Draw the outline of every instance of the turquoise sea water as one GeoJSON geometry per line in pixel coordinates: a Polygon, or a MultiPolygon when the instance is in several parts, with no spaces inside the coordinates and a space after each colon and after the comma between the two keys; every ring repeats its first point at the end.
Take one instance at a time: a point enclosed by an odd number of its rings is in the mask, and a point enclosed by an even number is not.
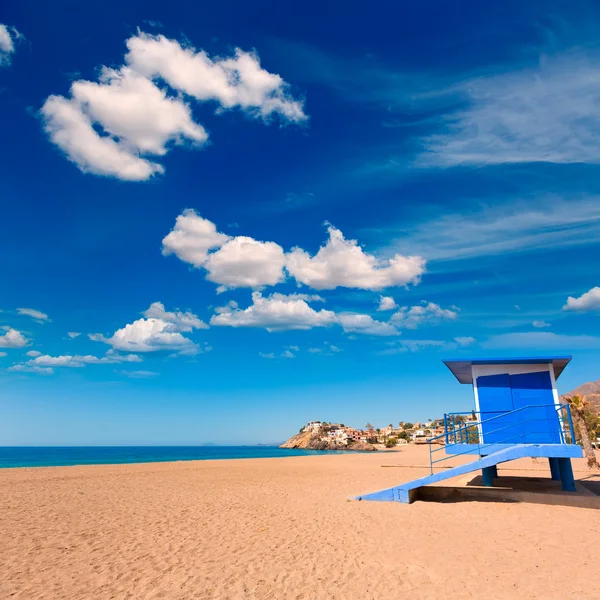
{"type": "Polygon", "coordinates": [[[267,458],[314,455],[330,454],[333,452],[281,449],[275,446],[189,446],[167,447],[112,447],[0,447],[0,468],[59,466],[99,464],[115,464],[224,459],[267,458]]]}

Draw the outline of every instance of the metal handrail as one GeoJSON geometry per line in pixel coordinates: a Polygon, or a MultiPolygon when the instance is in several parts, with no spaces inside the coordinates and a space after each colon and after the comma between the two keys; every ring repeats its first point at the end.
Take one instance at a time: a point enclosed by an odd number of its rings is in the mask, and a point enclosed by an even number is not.
{"type": "MultiPolygon", "coordinates": [[[[433,465],[444,460],[448,460],[451,456],[436,460],[433,459],[433,453],[445,450],[445,446],[433,450],[432,443],[442,438],[446,439],[446,445],[455,445],[459,443],[476,445],[469,441],[468,429],[476,428],[477,434],[477,442],[480,458],[482,454],[482,448],[500,443],[506,443],[524,436],[542,433],[535,431],[524,432],[500,442],[481,442],[482,431],[481,426],[495,420],[530,409],[553,408],[557,414],[559,425],[559,439],[561,444],[574,443],[575,438],[570,407],[566,405],[547,404],[549,405],[530,405],[510,411],[506,411],[498,415],[498,411],[454,413],[444,415],[444,426],[445,432],[427,440],[430,453],[430,470],[433,475],[433,465]],[[480,420],[470,423],[458,422],[458,429],[454,416],[459,415],[467,415],[480,414],[496,414],[496,416],[484,420],[480,420]],[[566,442],[565,429],[567,423],[570,442],[566,442]],[[566,411],[566,417],[560,415],[562,410],[566,411]],[[451,435],[454,439],[454,443],[450,443],[451,435]],[[450,424],[453,429],[448,429],[450,424]],[[457,443],[457,431],[459,438],[457,443]],[[452,421],[449,423],[449,416],[452,421]]],[[[486,432],[486,436],[526,423],[544,421],[554,421],[554,417],[534,418],[514,423],[486,432]]],[[[470,449],[463,452],[453,454],[453,457],[471,453],[470,449]]]]}

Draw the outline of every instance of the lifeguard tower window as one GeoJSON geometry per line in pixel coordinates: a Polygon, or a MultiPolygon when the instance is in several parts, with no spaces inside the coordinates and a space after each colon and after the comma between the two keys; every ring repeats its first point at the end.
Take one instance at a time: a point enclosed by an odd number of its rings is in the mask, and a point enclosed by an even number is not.
{"type": "Polygon", "coordinates": [[[559,414],[556,410],[551,377],[549,371],[515,374],[499,374],[476,377],[479,409],[481,416],[481,434],[484,443],[561,443],[559,414]]]}

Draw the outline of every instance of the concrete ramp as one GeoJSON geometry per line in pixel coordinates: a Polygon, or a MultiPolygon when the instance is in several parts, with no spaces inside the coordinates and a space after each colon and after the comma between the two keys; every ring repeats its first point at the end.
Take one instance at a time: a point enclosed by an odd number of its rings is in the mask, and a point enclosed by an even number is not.
{"type": "Polygon", "coordinates": [[[582,450],[578,445],[555,444],[516,444],[480,458],[472,462],[449,469],[390,488],[359,496],[355,500],[382,501],[393,501],[405,503],[412,503],[418,496],[417,490],[422,487],[455,477],[479,470],[482,470],[484,480],[487,485],[493,485],[493,478],[498,464],[526,457],[545,457],[550,459],[551,469],[554,464],[562,483],[562,490],[567,491],[576,491],[570,459],[582,457],[582,450]]]}

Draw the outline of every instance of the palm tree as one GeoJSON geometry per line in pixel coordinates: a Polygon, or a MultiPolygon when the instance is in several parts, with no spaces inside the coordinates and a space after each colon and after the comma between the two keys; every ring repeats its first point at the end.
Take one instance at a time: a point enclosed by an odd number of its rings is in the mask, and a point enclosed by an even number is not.
{"type": "Polygon", "coordinates": [[[366,426],[365,424],[365,429],[367,430],[371,430],[373,429],[373,425],[371,423],[367,422],[366,426]]]}
{"type": "Polygon", "coordinates": [[[590,436],[586,421],[586,410],[588,407],[588,403],[586,399],[578,395],[565,398],[570,408],[575,427],[579,432],[582,446],[588,463],[588,467],[592,469],[596,469],[600,468],[598,464],[590,438],[590,436]]]}

